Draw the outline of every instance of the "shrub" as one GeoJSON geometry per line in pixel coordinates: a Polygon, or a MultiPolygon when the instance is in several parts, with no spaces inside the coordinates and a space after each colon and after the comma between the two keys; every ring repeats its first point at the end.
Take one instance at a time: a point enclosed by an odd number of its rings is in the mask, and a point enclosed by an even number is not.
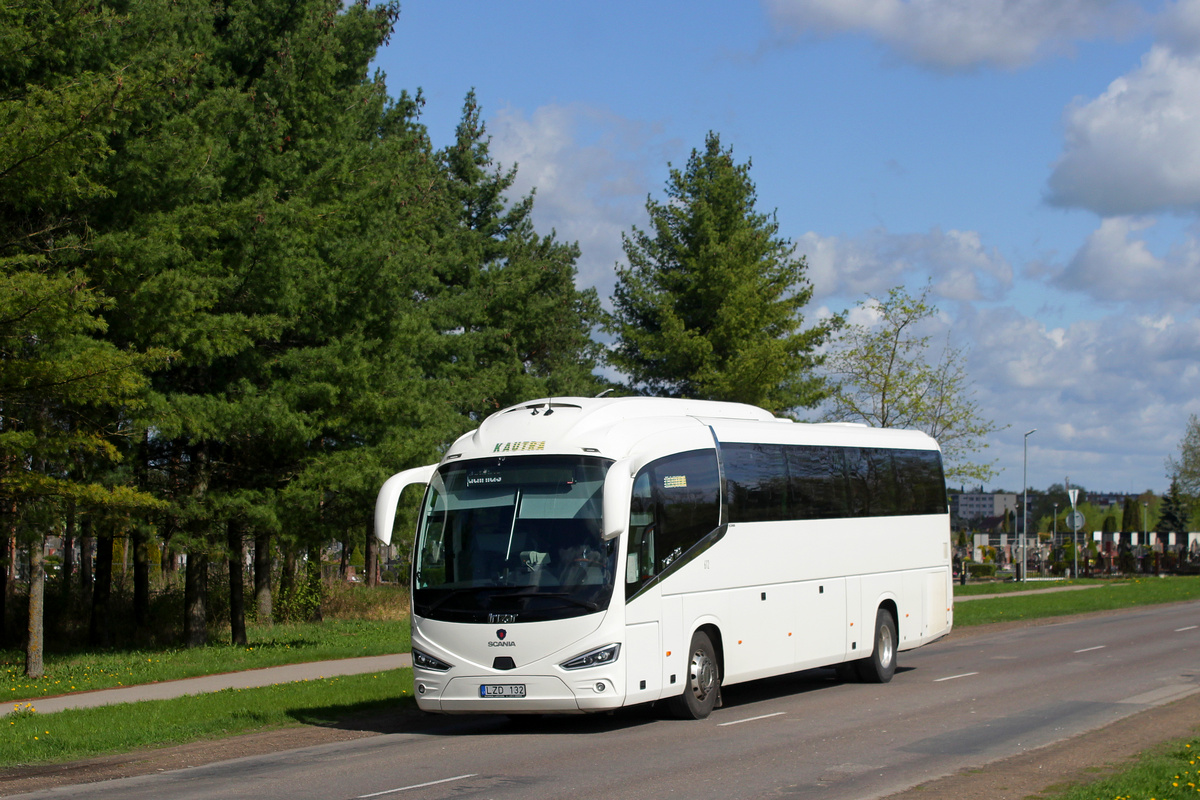
{"type": "Polygon", "coordinates": [[[995,577],[997,568],[996,563],[970,563],[966,566],[972,578],[990,578],[995,577]]]}

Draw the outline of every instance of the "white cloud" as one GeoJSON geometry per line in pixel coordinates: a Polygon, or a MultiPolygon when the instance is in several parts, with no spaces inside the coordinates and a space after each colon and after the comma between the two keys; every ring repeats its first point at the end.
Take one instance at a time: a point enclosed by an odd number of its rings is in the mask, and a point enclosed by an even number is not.
{"type": "Polygon", "coordinates": [[[879,229],[858,238],[823,237],[811,232],[797,240],[797,251],[806,256],[817,297],[841,296],[859,299],[864,295],[880,296],[893,286],[921,284],[932,279],[934,295],[957,301],[998,299],[1012,285],[1013,273],[1011,266],[996,249],[986,247],[977,232],[952,230],[944,232],[936,228],[925,234],[895,234],[879,229]]]}
{"type": "Polygon", "coordinates": [[[1082,292],[1096,299],[1113,303],[1135,301],[1149,302],[1169,308],[1189,307],[1200,301],[1200,244],[1194,235],[1188,235],[1173,247],[1165,257],[1156,256],[1143,238],[1138,238],[1138,234],[1152,227],[1155,221],[1148,218],[1116,217],[1102,220],[1099,228],[1090,235],[1068,265],[1052,282],[1059,287],[1082,292]]]}
{"type": "Polygon", "coordinates": [[[1125,0],[763,0],[770,14],[782,27],[798,33],[823,35],[847,33],[863,33],[906,59],[941,70],[969,69],[983,65],[1011,68],[1023,67],[1049,54],[1068,52],[1074,42],[1120,33],[1134,27],[1140,16],[1136,3],[1125,0]]]}
{"type": "Polygon", "coordinates": [[[603,301],[608,301],[615,281],[614,265],[623,258],[620,235],[634,224],[645,227],[645,198],[656,189],[651,174],[665,174],[669,143],[663,143],[661,135],[653,126],[632,122],[602,110],[578,104],[542,106],[529,115],[511,108],[500,111],[488,124],[492,136],[491,153],[504,166],[518,165],[518,175],[511,193],[521,197],[536,188],[533,217],[538,230],[544,234],[554,229],[561,241],[578,241],[581,248],[577,285],[597,288],[603,301]]]}
{"type": "Polygon", "coordinates": [[[1149,487],[1139,484],[1145,475],[1162,476],[1164,457],[1173,451],[1183,433],[1188,414],[1200,410],[1200,372],[1191,368],[1200,358],[1200,319],[1168,316],[1140,317],[1119,314],[1051,328],[1010,308],[975,310],[965,307],[954,325],[955,337],[973,343],[966,362],[985,416],[1013,427],[993,435],[991,455],[1007,470],[997,483],[1012,489],[1020,486],[1022,431],[1037,427],[1040,431],[1030,439],[1030,483],[1040,487],[1069,475],[1084,479],[1086,487],[1096,489],[1165,489],[1165,476],[1149,487]]]}
{"type": "Polygon", "coordinates": [[[1200,71],[1200,56],[1180,54],[1161,44],[1153,47],[1137,70],[1112,82],[1103,95],[1089,102],[1075,102],[1065,114],[1066,146],[1049,180],[1049,201],[1056,205],[1086,208],[1106,217],[1149,213],[1164,210],[1182,210],[1193,213],[1200,208],[1200,71]]]}
{"type": "Polygon", "coordinates": [[[1168,4],[1159,18],[1157,26],[1159,37],[1175,51],[1180,53],[1193,54],[1200,52],[1200,0],[1181,0],[1168,4]]]}

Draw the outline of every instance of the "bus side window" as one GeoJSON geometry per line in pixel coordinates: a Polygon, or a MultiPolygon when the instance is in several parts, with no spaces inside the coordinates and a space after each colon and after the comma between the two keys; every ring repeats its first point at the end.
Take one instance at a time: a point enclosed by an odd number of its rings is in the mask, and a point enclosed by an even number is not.
{"type": "Polygon", "coordinates": [[[639,584],[653,575],[654,547],[654,502],[649,472],[643,471],[636,477],[632,491],[630,521],[630,537],[626,568],[626,584],[639,584]]]}
{"type": "Polygon", "coordinates": [[[626,566],[627,588],[633,588],[665,570],[720,524],[720,483],[715,450],[698,450],[666,457],[647,465],[635,479],[632,504],[629,547],[630,559],[626,566]]]}

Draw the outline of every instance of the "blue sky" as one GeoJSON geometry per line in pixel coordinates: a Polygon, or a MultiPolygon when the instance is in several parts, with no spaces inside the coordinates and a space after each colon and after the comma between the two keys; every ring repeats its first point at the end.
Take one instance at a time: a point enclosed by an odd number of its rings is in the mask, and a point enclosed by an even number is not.
{"type": "Polygon", "coordinates": [[[1023,433],[1029,429],[1028,483],[1036,488],[1067,480],[1094,490],[1165,490],[1165,459],[1176,452],[1189,415],[1200,411],[1200,1],[1046,0],[740,0],[578,3],[536,0],[405,0],[393,39],[377,60],[392,92],[422,90],[426,101],[422,117],[437,147],[451,142],[467,91],[476,90],[498,162],[518,166],[518,191],[536,189],[535,224],[580,244],[579,283],[611,296],[622,233],[645,224],[646,196],[661,198],[669,163],[681,166],[710,130],[752,167],[760,211],[776,211],[782,232],[807,257],[815,293],[808,316],[842,311],[900,284],[916,293],[929,282],[941,316],[928,332],[961,348],[983,415],[1001,424],[982,456],[1001,471],[988,488],[1020,489],[1023,433]]]}

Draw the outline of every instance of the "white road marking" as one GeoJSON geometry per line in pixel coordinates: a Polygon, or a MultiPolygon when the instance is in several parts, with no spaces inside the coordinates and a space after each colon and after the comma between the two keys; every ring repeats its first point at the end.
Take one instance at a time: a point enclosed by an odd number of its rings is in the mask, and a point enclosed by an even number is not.
{"type": "Polygon", "coordinates": [[[1196,625],[1191,625],[1193,626],[1189,626],[1177,629],[1173,632],[1180,632],[1197,629],[1196,628],[1200,627],[1196,625]]]}
{"type": "Polygon", "coordinates": [[[763,715],[755,717],[734,721],[719,724],[719,727],[730,726],[769,718],[785,714],[787,712],[775,712],[775,713],[763,715]]]}
{"type": "Polygon", "coordinates": [[[1088,652],[1105,648],[1107,646],[1093,646],[1095,647],[1086,648],[1074,651],[1075,654],[1088,652]]]}
{"type": "Polygon", "coordinates": [[[952,680],[960,678],[968,677],[973,676],[979,674],[978,672],[971,672],[962,674],[944,677],[942,678],[936,679],[932,682],[940,682],[952,680]]]}
{"type": "Polygon", "coordinates": [[[361,800],[400,792],[408,790],[422,788],[464,779],[476,776],[473,774],[466,774],[449,778],[408,786],[383,791],[359,796],[355,800],[361,800]]]}

